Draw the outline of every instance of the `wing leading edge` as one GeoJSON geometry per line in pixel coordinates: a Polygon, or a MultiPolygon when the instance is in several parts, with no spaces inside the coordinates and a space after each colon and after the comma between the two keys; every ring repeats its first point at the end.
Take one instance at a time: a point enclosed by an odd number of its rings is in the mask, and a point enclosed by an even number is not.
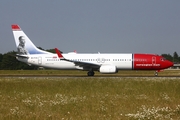
{"type": "Polygon", "coordinates": [[[101,65],[91,63],[79,61],[72,60],[64,58],[64,57],[56,47],[55,50],[58,56],[61,60],[63,60],[74,63],[75,65],[76,66],[77,66],[86,70],[86,69],[90,70],[88,69],[98,70],[99,69],[101,65]]]}

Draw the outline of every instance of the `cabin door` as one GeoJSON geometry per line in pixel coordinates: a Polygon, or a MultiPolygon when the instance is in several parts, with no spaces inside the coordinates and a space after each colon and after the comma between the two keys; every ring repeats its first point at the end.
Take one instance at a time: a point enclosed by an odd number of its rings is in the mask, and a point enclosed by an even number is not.
{"type": "Polygon", "coordinates": [[[42,63],[42,57],[38,57],[38,64],[41,65],[42,63]]]}
{"type": "Polygon", "coordinates": [[[152,64],[156,64],[156,57],[154,55],[152,58],[152,64]]]}

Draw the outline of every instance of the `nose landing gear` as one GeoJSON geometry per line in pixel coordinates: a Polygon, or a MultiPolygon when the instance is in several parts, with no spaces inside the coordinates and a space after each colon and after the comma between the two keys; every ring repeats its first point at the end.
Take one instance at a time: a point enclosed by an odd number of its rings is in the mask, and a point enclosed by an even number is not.
{"type": "Polygon", "coordinates": [[[154,76],[158,76],[158,71],[155,71],[154,76]]]}

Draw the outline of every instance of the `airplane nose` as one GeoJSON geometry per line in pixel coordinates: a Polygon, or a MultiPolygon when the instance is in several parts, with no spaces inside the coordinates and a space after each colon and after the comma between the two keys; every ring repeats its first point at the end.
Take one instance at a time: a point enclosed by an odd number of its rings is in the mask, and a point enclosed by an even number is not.
{"type": "Polygon", "coordinates": [[[175,64],[173,62],[169,61],[168,60],[168,65],[167,63],[168,67],[171,67],[175,64]]]}

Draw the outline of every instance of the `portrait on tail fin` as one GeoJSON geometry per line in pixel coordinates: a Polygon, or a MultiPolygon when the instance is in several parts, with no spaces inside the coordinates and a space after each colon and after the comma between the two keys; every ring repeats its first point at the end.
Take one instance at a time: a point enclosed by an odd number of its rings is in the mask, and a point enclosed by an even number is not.
{"type": "Polygon", "coordinates": [[[20,54],[27,55],[28,53],[28,52],[25,48],[25,41],[26,43],[25,38],[24,36],[20,36],[19,39],[19,44],[17,48],[18,52],[18,54],[20,54]]]}

